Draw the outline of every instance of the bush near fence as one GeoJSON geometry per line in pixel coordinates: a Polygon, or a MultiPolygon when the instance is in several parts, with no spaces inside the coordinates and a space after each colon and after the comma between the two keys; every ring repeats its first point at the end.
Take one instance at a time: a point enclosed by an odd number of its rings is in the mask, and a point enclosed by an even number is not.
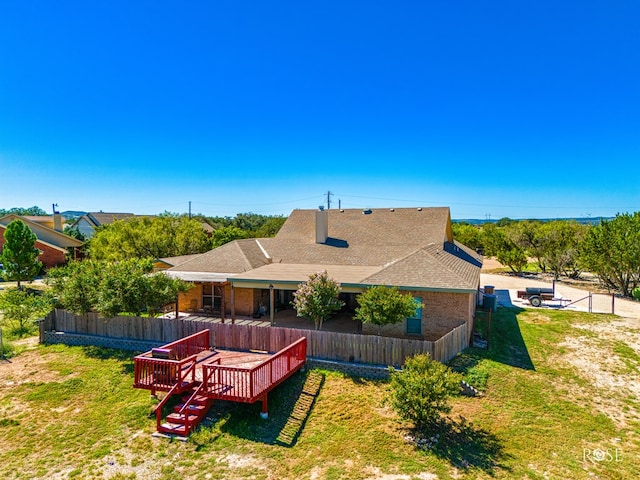
{"type": "Polygon", "coordinates": [[[401,366],[406,358],[421,353],[429,353],[433,359],[446,363],[468,346],[467,325],[462,324],[435,341],[299,329],[216,323],[194,320],[123,316],[105,319],[94,313],[79,316],[61,309],[55,309],[41,323],[41,343],[65,343],[63,332],[76,344],[83,341],[78,336],[89,337],[86,341],[105,346],[109,343],[115,345],[123,341],[123,345],[160,345],[172,342],[205,329],[211,332],[211,345],[220,348],[239,350],[257,350],[276,352],[302,337],[307,337],[307,356],[313,359],[387,366],[401,366]]]}

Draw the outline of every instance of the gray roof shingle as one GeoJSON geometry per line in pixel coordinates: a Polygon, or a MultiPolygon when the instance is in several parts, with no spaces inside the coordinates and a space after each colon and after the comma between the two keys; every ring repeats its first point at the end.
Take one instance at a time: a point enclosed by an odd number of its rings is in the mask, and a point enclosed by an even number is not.
{"type": "Polygon", "coordinates": [[[315,266],[326,265],[351,267],[361,269],[369,266],[367,277],[362,280],[363,285],[383,284],[417,288],[471,291],[479,286],[481,261],[478,255],[453,240],[449,209],[445,207],[421,208],[373,209],[368,214],[358,209],[328,210],[328,240],[324,243],[315,243],[316,210],[294,210],[274,238],[236,240],[170,269],[175,272],[222,272],[245,279],[264,280],[264,275],[270,272],[278,278],[288,271],[285,265],[291,265],[297,273],[304,270],[304,265],[315,266]],[[259,267],[277,263],[283,265],[273,270],[259,267]]]}

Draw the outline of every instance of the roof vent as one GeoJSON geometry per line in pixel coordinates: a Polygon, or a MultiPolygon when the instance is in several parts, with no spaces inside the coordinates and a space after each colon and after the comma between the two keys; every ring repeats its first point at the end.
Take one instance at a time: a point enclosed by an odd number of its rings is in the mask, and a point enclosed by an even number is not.
{"type": "Polygon", "coordinates": [[[372,213],[372,210],[370,209],[363,209],[362,213],[366,215],[368,215],[372,213]]]}

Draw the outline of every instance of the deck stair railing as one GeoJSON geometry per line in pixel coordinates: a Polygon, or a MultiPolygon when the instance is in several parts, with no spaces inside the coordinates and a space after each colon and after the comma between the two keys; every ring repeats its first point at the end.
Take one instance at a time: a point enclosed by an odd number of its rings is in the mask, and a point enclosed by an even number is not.
{"type": "MultiPolygon", "coordinates": [[[[155,408],[156,420],[156,428],[158,432],[188,436],[196,427],[200,422],[214,401],[201,395],[203,384],[195,382],[191,388],[193,389],[191,394],[182,398],[182,403],[174,406],[173,412],[167,415],[163,424],[162,417],[164,407],[168,401],[174,394],[179,393],[178,384],[175,385],[155,408]]],[[[195,370],[195,363],[188,368],[195,370]]]]}

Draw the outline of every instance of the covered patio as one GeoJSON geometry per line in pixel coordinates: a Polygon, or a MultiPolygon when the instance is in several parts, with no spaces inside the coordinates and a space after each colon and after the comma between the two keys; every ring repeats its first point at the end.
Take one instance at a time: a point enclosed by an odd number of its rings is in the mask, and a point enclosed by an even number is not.
{"type": "MultiPolygon", "coordinates": [[[[302,329],[311,330],[315,329],[314,323],[309,319],[296,316],[296,311],[292,308],[287,309],[274,312],[273,322],[272,323],[268,315],[258,318],[251,316],[238,315],[234,320],[227,317],[223,319],[220,315],[203,314],[196,312],[179,312],[178,318],[193,320],[208,323],[219,323],[268,327],[272,326],[277,327],[302,329]]],[[[353,319],[353,314],[348,312],[339,312],[330,319],[323,323],[322,330],[345,333],[361,333],[361,323],[353,319]]],[[[174,311],[162,315],[162,318],[177,318],[174,311]]]]}

